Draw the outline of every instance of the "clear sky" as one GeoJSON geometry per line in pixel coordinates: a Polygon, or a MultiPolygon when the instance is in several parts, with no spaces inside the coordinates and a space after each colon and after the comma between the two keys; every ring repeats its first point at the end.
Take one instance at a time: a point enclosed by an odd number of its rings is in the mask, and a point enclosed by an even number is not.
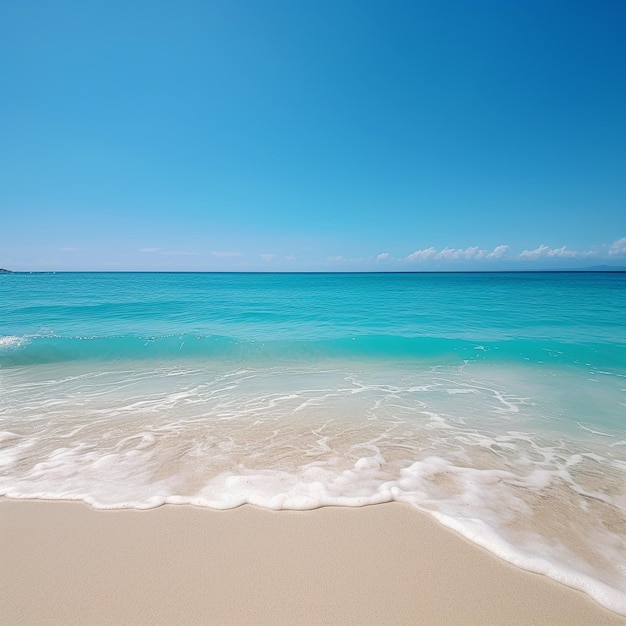
{"type": "Polygon", "coordinates": [[[0,14],[0,267],[17,270],[430,270],[571,268],[601,264],[626,265],[626,3],[621,0],[449,0],[249,0],[209,1],[25,0],[1,3],[0,14]]]}

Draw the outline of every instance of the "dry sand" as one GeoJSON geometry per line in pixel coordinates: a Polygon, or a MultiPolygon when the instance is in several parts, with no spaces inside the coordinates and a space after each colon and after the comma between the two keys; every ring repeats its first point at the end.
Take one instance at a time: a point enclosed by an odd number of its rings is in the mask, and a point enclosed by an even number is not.
{"type": "Polygon", "coordinates": [[[148,511],[97,511],[77,502],[14,501],[0,499],[0,622],[4,624],[279,624],[511,624],[625,624],[626,619],[603,609],[586,596],[541,576],[516,569],[422,514],[402,504],[376,505],[359,509],[330,507],[307,512],[274,512],[247,506],[225,512],[183,506],[165,506],[148,511]]]}

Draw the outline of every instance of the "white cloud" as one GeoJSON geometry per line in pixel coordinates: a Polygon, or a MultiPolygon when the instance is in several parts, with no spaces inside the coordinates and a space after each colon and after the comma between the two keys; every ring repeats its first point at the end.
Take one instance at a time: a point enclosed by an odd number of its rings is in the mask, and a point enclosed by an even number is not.
{"type": "Polygon", "coordinates": [[[509,249],[509,245],[498,245],[490,254],[489,252],[486,256],[487,259],[500,259],[504,258],[509,249]]]}
{"type": "Polygon", "coordinates": [[[285,260],[290,261],[291,261],[295,260],[295,256],[291,255],[287,255],[289,256],[285,256],[285,260]]]}
{"type": "Polygon", "coordinates": [[[595,246],[587,250],[571,250],[567,246],[553,247],[543,244],[534,249],[525,249],[515,257],[509,254],[510,247],[506,245],[499,245],[490,252],[476,247],[470,247],[464,250],[459,249],[445,248],[435,254],[434,258],[438,260],[469,259],[481,260],[479,259],[497,260],[512,258],[525,261],[533,261],[541,259],[582,259],[601,256],[626,256],[626,236],[609,245],[595,246]]]}
{"type": "Polygon", "coordinates": [[[330,257],[330,256],[326,258],[327,261],[334,262],[340,261],[344,260],[342,256],[336,256],[330,257]]]}
{"type": "Polygon", "coordinates": [[[464,251],[461,249],[456,249],[445,247],[434,256],[435,259],[440,260],[453,260],[458,258],[463,255],[464,251]]]}
{"type": "Polygon", "coordinates": [[[479,259],[483,258],[487,254],[485,250],[481,250],[477,245],[472,247],[468,247],[464,252],[464,257],[468,259],[476,258],[479,259]]]}
{"type": "Polygon", "coordinates": [[[265,254],[261,254],[260,257],[263,261],[270,261],[274,259],[276,255],[272,254],[266,253],[265,254]]]}
{"type": "Polygon", "coordinates": [[[617,256],[626,255],[626,237],[623,237],[611,244],[609,248],[608,254],[611,256],[617,256]]]}
{"type": "Polygon", "coordinates": [[[533,250],[525,250],[519,254],[519,258],[525,260],[532,260],[540,258],[542,256],[546,255],[550,248],[543,244],[537,248],[533,250]]]}
{"type": "Polygon", "coordinates": [[[509,248],[507,245],[498,245],[493,251],[489,252],[476,246],[472,246],[465,249],[459,248],[458,249],[446,247],[438,251],[434,247],[418,250],[407,256],[405,261],[418,261],[439,260],[450,261],[462,259],[470,260],[491,259],[501,259],[505,258],[509,248]]]}
{"type": "Polygon", "coordinates": [[[542,258],[573,258],[589,256],[591,252],[581,252],[572,250],[568,250],[565,245],[559,248],[552,248],[542,243],[539,247],[533,250],[525,250],[518,255],[518,258],[522,260],[534,260],[542,258]]]}
{"type": "Polygon", "coordinates": [[[519,258],[527,261],[531,261],[537,259],[545,254],[550,248],[542,244],[534,250],[525,250],[519,254],[519,258]]]}
{"type": "Polygon", "coordinates": [[[382,261],[388,259],[390,255],[389,254],[388,252],[385,252],[378,255],[377,254],[376,260],[378,261],[382,261]]]}
{"type": "Polygon", "coordinates": [[[242,253],[238,252],[226,251],[212,251],[211,254],[216,257],[219,258],[235,257],[239,257],[243,256],[242,253]]]}
{"type": "Polygon", "coordinates": [[[561,246],[563,247],[557,249],[553,249],[549,255],[550,256],[556,257],[571,258],[583,256],[587,253],[582,252],[567,250],[566,246],[561,246]]]}
{"type": "Polygon", "coordinates": [[[141,248],[140,247],[139,252],[144,253],[157,253],[161,250],[158,248],[141,248]]]}
{"type": "Polygon", "coordinates": [[[421,261],[428,260],[433,257],[437,254],[437,250],[431,246],[430,248],[417,250],[406,257],[406,261],[421,261]]]}

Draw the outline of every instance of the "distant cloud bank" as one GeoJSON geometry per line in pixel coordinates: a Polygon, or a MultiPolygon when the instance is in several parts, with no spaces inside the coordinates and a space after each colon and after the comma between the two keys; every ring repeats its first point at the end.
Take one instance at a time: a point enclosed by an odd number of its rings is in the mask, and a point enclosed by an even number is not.
{"type": "Polygon", "coordinates": [[[559,248],[552,248],[543,244],[533,250],[525,250],[517,256],[521,260],[534,260],[542,258],[582,258],[594,255],[592,251],[582,252],[572,250],[568,250],[565,245],[559,248]]]}
{"type": "Polygon", "coordinates": [[[610,247],[608,253],[611,256],[626,256],[626,237],[622,237],[622,238],[614,242],[610,247]]]}
{"type": "Polygon", "coordinates": [[[109,251],[103,249],[72,246],[55,247],[46,253],[55,255],[28,262],[7,256],[0,258],[0,266],[18,271],[84,271],[88,269],[98,271],[124,270],[129,271],[354,271],[392,271],[396,272],[427,271],[511,271],[584,269],[589,267],[626,268],[626,236],[608,243],[590,244],[577,250],[564,245],[551,245],[542,242],[536,247],[501,243],[492,248],[470,245],[466,247],[440,246],[431,245],[411,250],[406,248],[394,251],[386,242],[379,252],[363,253],[362,249],[371,246],[365,242],[351,242],[352,251],[324,249],[328,244],[324,241],[300,251],[295,257],[289,249],[272,248],[264,242],[246,245],[242,242],[235,243],[231,249],[213,250],[208,246],[204,249],[195,242],[195,249],[187,250],[184,242],[170,242],[170,247],[134,246],[115,258],[111,257],[109,251]],[[89,264],[79,256],[89,254],[89,264]]]}
{"type": "Polygon", "coordinates": [[[501,259],[505,258],[509,249],[509,245],[498,245],[492,251],[488,251],[475,246],[469,247],[464,249],[460,248],[457,249],[448,247],[438,250],[432,246],[425,249],[419,249],[405,257],[406,261],[411,262],[415,261],[446,260],[450,261],[462,259],[466,260],[501,259]]]}
{"type": "MultiPolygon", "coordinates": [[[[619,257],[626,256],[626,236],[610,244],[599,245],[587,250],[571,250],[567,246],[553,247],[543,244],[534,249],[526,249],[519,253],[512,253],[509,245],[502,244],[489,251],[476,246],[472,246],[465,248],[457,248],[445,247],[439,250],[433,246],[416,250],[404,258],[394,259],[411,263],[420,262],[469,260],[497,260],[520,261],[535,261],[543,259],[579,259],[613,257],[619,257]]],[[[375,258],[379,261],[390,259],[389,253],[382,253],[375,258]]]]}

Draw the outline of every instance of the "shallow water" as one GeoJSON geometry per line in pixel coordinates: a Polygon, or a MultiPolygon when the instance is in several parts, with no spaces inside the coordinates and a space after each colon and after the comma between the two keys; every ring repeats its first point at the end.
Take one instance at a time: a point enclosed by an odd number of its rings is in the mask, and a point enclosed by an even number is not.
{"type": "Polygon", "coordinates": [[[330,504],[355,506],[395,500],[411,503],[511,562],[583,590],[607,607],[626,614],[626,274],[323,274],[319,275],[199,274],[18,274],[0,276],[0,493],[12,497],[82,499],[99,508],[150,507],[171,501],[225,509],[248,502],[271,508],[307,509],[330,504]]]}

